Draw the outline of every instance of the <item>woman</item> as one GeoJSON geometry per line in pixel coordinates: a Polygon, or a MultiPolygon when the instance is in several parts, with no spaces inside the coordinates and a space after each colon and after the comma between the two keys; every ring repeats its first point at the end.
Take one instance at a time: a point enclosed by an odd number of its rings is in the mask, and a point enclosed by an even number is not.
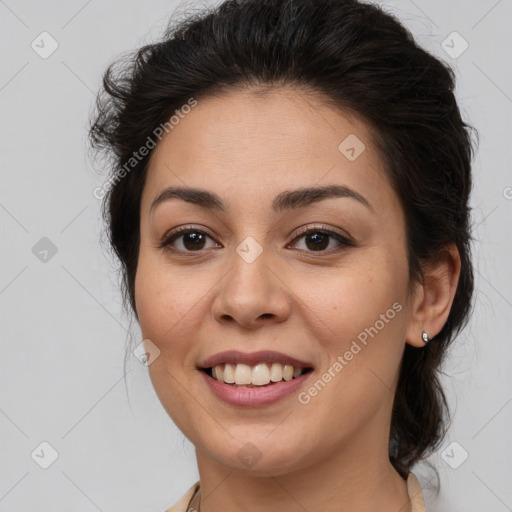
{"type": "Polygon", "coordinates": [[[425,511],[421,488],[411,468],[439,446],[446,429],[447,407],[437,372],[449,345],[467,321],[473,288],[469,207],[472,145],[468,126],[462,120],[453,94],[454,78],[449,68],[417,46],[410,34],[395,18],[376,7],[352,0],[232,0],[171,27],[162,42],[145,46],[125,65],[112,65],[106,73],[90,135],[94,146],[111,157],[111,177],[100,191],[111,244],[122,264],[125,297],[140,325],[151,380],[164,409],[195,447],[200,478],[169,511],[272,510],[425,511]]]}

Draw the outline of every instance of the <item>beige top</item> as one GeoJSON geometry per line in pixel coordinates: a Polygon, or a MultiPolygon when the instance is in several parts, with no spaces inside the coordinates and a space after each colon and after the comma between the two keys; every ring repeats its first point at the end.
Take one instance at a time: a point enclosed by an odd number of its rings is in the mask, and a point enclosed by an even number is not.
{"type": "MultiPolygon", "coordinates": [[[[411,512],[426,512],[422,491],[421,487],[415,475],[411,472],[410,472],[407,479],[407,484],[408,492],[412,505],[411,512]]],[[[189,509],[191,502],[199,488],[199,480],[184,494],[181,499],[164,512],[198,512],[194,509],[189,509]]]]}

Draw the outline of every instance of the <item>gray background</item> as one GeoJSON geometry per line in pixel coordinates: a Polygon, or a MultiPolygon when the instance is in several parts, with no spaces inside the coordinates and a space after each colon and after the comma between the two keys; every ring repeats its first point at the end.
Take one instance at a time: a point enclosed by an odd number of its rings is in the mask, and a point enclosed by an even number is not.
{"type": "MultiPolygon", "coordinates": [[[[154,393],[145,367],[132,355],[127,364],[126,387],[123,375],[124,348],[130,331],[140,341],[137,325],[131,325],[122,310],[114,263],[100,243],[101,228],[100,203],[91,192],[105,180],[94,172],[85,147],[87,120],[103,71],[115,56],[158,38],[175,8],[180,14],[214,2],[186,2],[155,0],[143,2],[85,0],[55,1],[0,0],[1,65],[0,70],[0,167],[1,171],[0,210],[2,262],[0,268],[1,347],[0,372],[0,511],[161,511],[173,504],[198,477],[193,447],[171,422],[154,393]],[[34,40],[39,52],[51,50],[51,40],[39,35],[46,30],[59,46],[46,60],[30,46],[34,40]],[[41,467],[52,453],[44,441],[59,453],[57,460],[45,470],[41,467]],[[48,243],[48,238],[58,251],[53,255],[48,243]]],[[[474,167],[475,187],[472,199],[474,225],[477,298],[471,322],[458,339],[445,368],[444,381],[454,419],[447,439],[430,461],[439,470],[443,486],[438,500],[429,490],[431,474],[423,467],[415,470],[423,486],[429,512],[512,511],[511,452],[512,395],[511,348],[512,285],[510,269],[512,198],[511,148],[512,76],[510,65],[512,0],[452,1],[398,0],[385,3],[413,32],[423,46],[452,65],[458,76],[457,95],[465,118],[479,130],[481,139],[474,167]]]]}

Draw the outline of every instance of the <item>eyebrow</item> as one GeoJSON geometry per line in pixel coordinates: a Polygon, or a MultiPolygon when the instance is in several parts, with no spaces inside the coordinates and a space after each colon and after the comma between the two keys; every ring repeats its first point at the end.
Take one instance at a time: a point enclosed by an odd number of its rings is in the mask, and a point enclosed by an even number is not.
{"type": "MultiPolygon", "coordinates": [[[[322,186],[296,189],[282,192],[275,197],[272,203],[272,209],[274,213],[304,207],[322,200],[333,198],[350,198],[355,200],[362,204],[375,214],[375,210],[369,201],[362,195],[346,186],[336,185],[322,186]]],[[[228,213],[229,209],[218,195],[214,193],[200,188],[184,187],[168,187],[163,190],[153,201],[150,208],[150,212],[160,204],[173,199],[180,199],[187,202],[192,203],[205,209],[224,213],[228,213]]]]}

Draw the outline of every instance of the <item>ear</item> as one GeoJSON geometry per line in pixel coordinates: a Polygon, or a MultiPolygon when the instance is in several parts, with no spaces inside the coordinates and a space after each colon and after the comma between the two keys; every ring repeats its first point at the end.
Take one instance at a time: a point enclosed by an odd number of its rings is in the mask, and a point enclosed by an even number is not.
{"type": "Polygon", "coordinates": [[[424,276],[423,282],[416,286],[412,309],[410,322],[406,331],[406,342],[416,347],[424,347],[425,343],[422,338],[422,333],[426,332],[430,339],[436,336],[442,329],[448,318],[458,285],[461,264],[458,250],[455,244],[451,243],[442,249],[437,260],[426,265],[423,270],[424,276]]]}

